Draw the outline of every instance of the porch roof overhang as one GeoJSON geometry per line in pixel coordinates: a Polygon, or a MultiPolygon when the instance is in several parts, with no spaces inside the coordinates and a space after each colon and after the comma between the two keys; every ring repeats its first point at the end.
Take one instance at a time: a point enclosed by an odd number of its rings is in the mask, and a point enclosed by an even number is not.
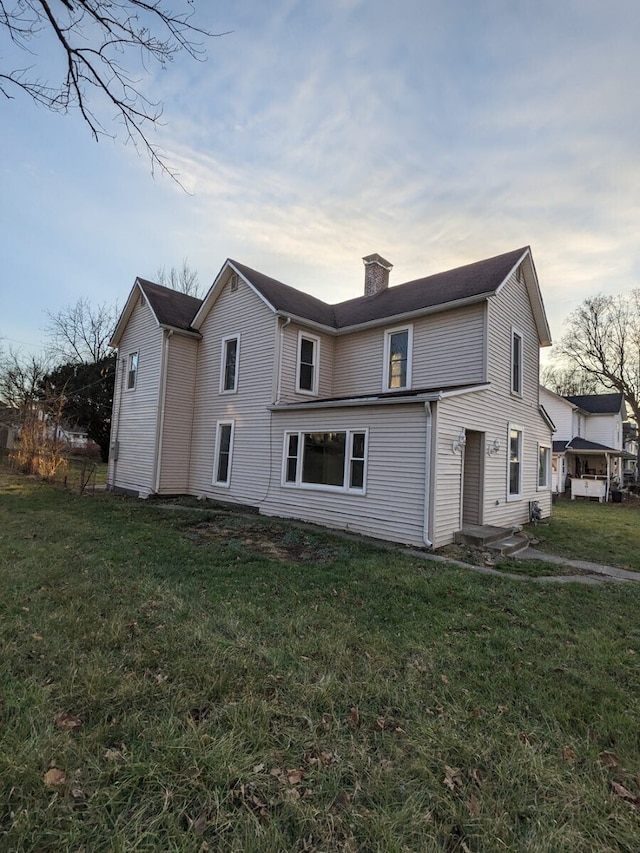
{"type": "Polygon", "coordinates": [[[569,441],[553,441],[553,454],[560,454],[589,455],[593,456],[600,455],[625,458],[636,458],[622,449],[613,448],[578,437],[575,437],[569,441]]]}
{"type": "Polygon", "coordinates": [[[295,401],[284,403],[276,403],[268,408],[276,412],[330,408],[365,406],[408,404],[436,402],[445,398],[474,392],[490,388],[490,384],[484,383],[471,385],[441,387],[433,389],[405,390],[397,392],[383,392],[378,394],[331,398],[317,399],[306,401],[295,401]]]}

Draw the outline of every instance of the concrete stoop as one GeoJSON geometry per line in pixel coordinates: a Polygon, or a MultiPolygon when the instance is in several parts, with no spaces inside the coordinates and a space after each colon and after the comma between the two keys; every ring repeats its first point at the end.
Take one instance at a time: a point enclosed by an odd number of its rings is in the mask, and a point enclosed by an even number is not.
{"type": "Polygon", "coordinates": [[[512,555],[529,547],[530,543],[529,539],[522,531],[522,527],[512,527],[506,528],[487,525],[465,525],[462,529],[454,534],[454,541],[458,544],[465,544],[475,548],[491,551],[497,555],[506,556],[512,555]]]}

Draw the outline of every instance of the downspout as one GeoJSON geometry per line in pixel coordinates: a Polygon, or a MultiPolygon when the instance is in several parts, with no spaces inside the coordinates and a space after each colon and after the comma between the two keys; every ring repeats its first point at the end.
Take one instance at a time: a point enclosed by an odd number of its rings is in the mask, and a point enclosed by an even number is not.
{"type": "Polygon", "coordinates": [[[154,469],[153,490],[156,495],[159,491],[160,485],[162,454],[162,446],[164,427],[167,378],[167,363],[168,359],[169,339],[173,336],[173,331],[164,329],[163,334],[164,338],[163,343],[161,366],[159,410],[159,418],[157,423],[156,436],[156,456],[154,469]]]}
{"type": "Polygon", "coordinates": [[[425,402],[425,413],[426,417],[425,434],[425,467],[424,500],[423,535],[423,541],[428,548],[433,548],[433,544],[430,538],[430,511],[431,503],[430,499],[431,485],[432,453],[432,415],[430,402],[425,402]]]}
{"type": "Polygon", "coordinates": [[[277,379],[276,398],[274,402],[276,404],[280,402],[282,386],[282,356],[284,340],[284,329],[292,322],[292,318],[288,316],[280,328],[277,364],[277,370],[278,372],[277,379]]]}

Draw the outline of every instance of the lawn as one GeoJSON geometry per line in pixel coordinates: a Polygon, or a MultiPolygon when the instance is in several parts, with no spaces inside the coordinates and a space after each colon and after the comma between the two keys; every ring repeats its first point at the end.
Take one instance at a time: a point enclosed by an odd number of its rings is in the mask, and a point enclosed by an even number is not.
{"type": "Polygon", "coordinates": [[[640,571],[640,498],[634,496],[623,503],[600,503],[596,501],[560,499],[553,507],[550,525],[532,527],[528,530],[540,540],[538,548],[575,559],[587,560],[633,570],[640,571]]]}
{"type": "Polygon", "coordinates": [[[640,823],[640,667],[640,584],[554,585],[490,576],[253,515],[185,504],[179,509],[102,494],[83,496],[0,471],[0,849],[14,851],[229,851],[256,852],[483,851],[627,851],[636,849],[640,823]]]}

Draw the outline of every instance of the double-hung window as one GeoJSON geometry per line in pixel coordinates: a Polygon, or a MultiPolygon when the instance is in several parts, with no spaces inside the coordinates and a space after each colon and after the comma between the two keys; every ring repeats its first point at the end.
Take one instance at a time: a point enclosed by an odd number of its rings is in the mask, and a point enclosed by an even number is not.
{"type": "Polygon", "coordinates": [[[283,485],[310,488],[338,490],[363,494],[366,488],[367,429],[355,429],[322,432],[290,432],[285,434],[285,442],[283,464],[283,485]]]}
{"type": "Polygon", "coordinates": [[[134,390],[136,386],[138,367],[138,351],[129,354],[128,359],[127,382],[126,386],[128,390],[134,390]]]}
{"type": "Polygon", "coordinates": [[[239,335],[223,337],[222,343],[221,364],[220,393],[234,393],[237,389],[240,340],[239,335]]]}
{"type": "Polygon", "coordinates": [[[233,447],[234,421],[220,421],[217,423],[214,461],[213,484],[215,485],[228,487],[230,484],[233,447]]]}
{"type": "Polygon", "coordinates": [[[523,339],[521,334],[517,329],[513,328],[511,334],[511,392],[516,395],[521,396],[522,392],[523,349],[523,339]]]}
{"type": "Polygon", "coordinates": [[[550,488],[550,471],[551,467],[550,463],[551,459],[551,447],[540,444],[538,446],[538,469],[537,488],[540,490],[545,490],[550,488]]]}
{"type": "Polygon", "coordinates": [[[320,339],[316,336],[301,332],[298,333],[298,351],[296,377],[296,388],[299,393],[317,395],[318,391],[319,356],[320,348],[320,339]]]}
{"type": "Polygon", "coordinates": [[[389,391],[408,389],[411,385],[412,349],[412,326],[402,327],[385,331],[383,391],[389,391]]]}
{"type": "Polygon", "coordinates": [[[507,500],[516,500],[521,498],[522,492],[522,465],[523,443],[523,431],[518,427],[510,424],[509,428],[508,451],[507,497],[507,500]]]}

